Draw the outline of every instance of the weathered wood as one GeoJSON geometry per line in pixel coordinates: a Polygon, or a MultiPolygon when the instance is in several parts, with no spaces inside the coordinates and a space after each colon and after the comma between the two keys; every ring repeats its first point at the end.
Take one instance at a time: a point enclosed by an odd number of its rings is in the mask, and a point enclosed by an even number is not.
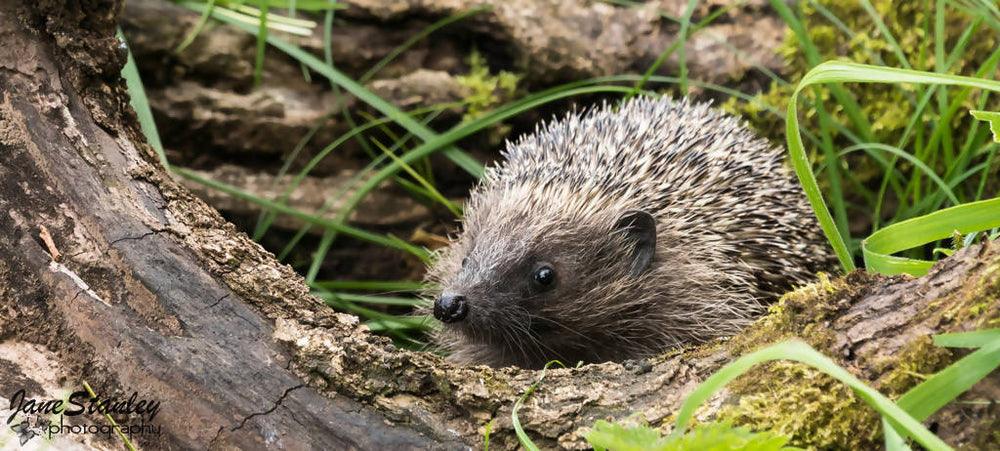
{"type": "MultiPolygon", "coordinates": [[[[174,186],[149,159],[150,155],[137,136],[134,121],[95,123],[93,116],[119,117],[126,100],[119,80],[101,88],[89,84],[102,82],[84,68],[67,66],[80,62],[68,50],[59,32],[97,48],[114,45],[112,16],[66,4],[46,20],[30,2],[5,2],[0,7],[0,93],[0,204],[3,210],[0,220],[0,290],[4,314],[1,322],[3,343],[40,343],[59,356],[59,374],[76,390],[86,380],[101,393],[138,391],[143,397],[162,400],[161,412],[154,420],[164,428],[161,437],[141,437],[138,444],[154,448],[226,448],[255,449],[267,446],[292,449],[427,448],[433,441],[411,429],[386,423],[381,415],[346,397],[325,397],[290,371],[289,354],[270,339],[273,323],[242,301],[227,281],[244,273],[267,273],[283,286],[254,288],[288,314],[306,306],[316,313],[293,314],[304,320],[321,321],[330,316],[323,305],[307,296],[299,278],[225,223],[216,213],[174,186]],[[37,236],[42,227],[48,229],[64,258],[56,265],[37,236]],[[95,105],[80,97],[79,88],[105,90],[107,104],[95,105]],[[76,29],[65,17],[84,17],[97,21],[98,29],[76,29]],[[217,266],[208,265],[202,260],[216,250],[217,266]],[[232,255],[234,243],[245,251],[232,255]]],[[[9,398],[18,388],[14,382],[21,378],[4,379],[2,395],[9,398]]],[[[49,399],[51,394],[31,393],[38,398],[49,399]]],[[[6,363],[11,373],[18,361],[6,363]]]]}
{"type": "MultiPolygon", "coordinates": [[[[311,296],[300,278],[165,175],[139,134],[117,73],[123,60],[113,37],[113,2],[84,8],[71,2],[0,1],[0,152],[0,375],[0,395],[9,398],[19,385],[45,398],[59,379],[78,390],[84,380],[103,393],[139,393],[164,403],[154,422],[163,426],[162,436],[138,438],[141,447],[171,449],[204,448],[457,448],[480,445],[487,423],[495,419],[490,447],[511,448],[516,442],[509,418],[512,404],[540,376],[538,371],[456,366],[433,354],[397,350],[384,338],[372,336],[353,315],[335,313],[311,296]],[[62,257],[56,265],[39,234],[44,225],[62,257]],[[39,356],[52,365],[52,371],[40,371],[39,356]]],[[[519,416],[528,434],[542,446],[586,447],[581,434],[598,419],[623,418],[640,411],[649,423],[659,425],[670,417],[690,390],[735,355],[782,338],[800,336],[874,386],[897,395],[963,354],[929,346],[930,334],[990,327],[1000,316],[1000,243],[964,249],[936,266],[925,279],[855,275],[807,287],[787,297],[773,314],[734,339],[630,364],[609,363],[551,371],[519,416]]],[[[953,404],[929,420],[949,443],[989,446],[997,416],[995,405],[953,404]]],[[[745,398],[765,396],[776,387],[758,387],[752,374],[706,405],[702,418],[721,413],[751,422],[752,411],[723,412],[745,398]]],[[[876,446],[878,425],[856,402],[848,408],[863,412],[851,418],[852,444],[876,446]]],[[[1000,378],[994,373],[974,388],[973,394],[996,400],[1000,378]]],[[[831,398],[850,401],[850,391],[825,382],[831,398]]],[[[788,384],[805,386],[823,381],[801,377],[788,384]]],[[[799,405],[773,408],[793,417],[799,405]]],[[[844,427],[831,419],[818,428],[844,427]]]]}

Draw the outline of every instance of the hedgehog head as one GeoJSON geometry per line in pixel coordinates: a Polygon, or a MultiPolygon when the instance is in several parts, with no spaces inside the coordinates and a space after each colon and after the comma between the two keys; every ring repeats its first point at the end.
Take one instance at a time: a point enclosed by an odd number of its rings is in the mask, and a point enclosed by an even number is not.
{"type": "Polygon", "coordinates": [[[616,358],[603,354],[609,340],[621,342],[638,329],[626,327],[628,320],[641,318],[650,304],[642,287],[656,285],[657,225],[652,213],[607,201],[598,193],[587,192],[586,187],[552,186],[510,187],[474,195],[465,219],[465,232],[442,254],[430,272],[439,289],[435,294],[433,314],[444,326],[437,340],[459,360],[500,365],[514,364],[537,368],[552,359],[561,359],[567,364],[616,358]],[[608,324],[594,324],[611,318],[622,321],[624,327],[614,336],[608,336],[608,324]]]}

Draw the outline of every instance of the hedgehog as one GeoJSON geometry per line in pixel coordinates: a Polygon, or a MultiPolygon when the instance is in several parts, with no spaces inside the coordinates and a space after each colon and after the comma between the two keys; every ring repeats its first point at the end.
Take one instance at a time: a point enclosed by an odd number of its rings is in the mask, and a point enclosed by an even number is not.
{"type": "Polygon", "coordinates": [[[710,104],[664,98],[635,97],[616,109],[607,104],[536,128],[535,133],[507,143],[503,161],[488,168],[466,204],[460,234],[436,254],[428,270],[434,317],[443,324],[432,338],[434,345],[459,363],[537,368],[554,359],[567,364],[646,358],[677,348],[735,334],[763,313],[767,305],[794,284],[802,284],[834,262],[802,190],[783,163],[783,152],[754,135],[736,118],[711,108],[710,104]]]}

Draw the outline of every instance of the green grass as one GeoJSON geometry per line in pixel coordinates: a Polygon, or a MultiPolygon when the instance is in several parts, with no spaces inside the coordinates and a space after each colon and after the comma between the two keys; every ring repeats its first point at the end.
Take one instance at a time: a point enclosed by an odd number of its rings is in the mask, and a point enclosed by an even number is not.
{"type": "Polygon", "coordinates": [[[610,450],[621,451],[625,450],[698,451],[727,451],[731,450],[750,451],[800,450],[786,445],[790,438],[771,432],[753,432],[746,428],[736,427],[723,423],[710,423],[694,427],[691,432],[680,437],[662,437],[658,430],[647,425],[631,426],[599,420],[586,436],[587,441],[598,451],[610,450]]]}
{"type": "MultiPolygon", "coordinates": [[[[137,66],[130,49],[127,49],[127,59],[122,71],[122,76],[125,80],[129,90],[130,98],[130,104],[136,112],[142,130],[148,143],[156,153],[159,161],[167,170],[172,169],[168,161],[153,118],[152,113],[137,66]]],[[[124,42],[125,38],[120,28],[117,29],[117,37],[124,42]]]]}
{"type": "Polygon", "coordinates": [[[820,370],[848,386],[863,400],[894,424],[902,435],[911,437],[927,449],[932,450],[950,449],[947,445],[924,427],[908,412],[872,388],[862,382],[831,360],[816,351],[804,343],[796,341],[790,341],[770,346],[743,356],[714,373],[690,394],[677,413],[677,418],[672,436],[679,437],[684,433],[697,407],[735,378],[745,373],[756,364],[774,360],[791,360],[807,364],[820,370]]]}
{"type": "Polygon", "coordinates": [[[110,414],[104,411],[98,399],[98,397],[87,382],[83,381],[82,383],[87,392],[97,404],[100,412],[107,418],[115,431],[125,444],[128,450],[132,451],[136,451],[136,449],[124,432],[110,414]]]}
{"type": "Polygon", "coordinates": [[[531,386],[515,403],[511,410],[511,419],[514,430],[520,444],[526,449],[530,451],[539,451],[539,449],[530,438],[524,430],[520,422],[518,412],[521,406],[524,402],[535,390],[544,379],[549,367],[554,364],[561,366],[565,368],[565,365],[558,361],[551,361],[546,363],[540,373],[538,378],[531,386]]]}
{"type": "MultiPolygon", "coordinates": [[[[859,212],[850,216],[853,221],[864,216],[871,225],[868,234],[889,225],[963,203],[982,200],[986,194],[996,195],[983,190],[995,164],[996,147],[981,123],[967,115],[971,106],[997,105],[982,84],[961,84],[950,78],[960,71],[969,79],[988,80],[995,77],[1000,48],[980,45],[998,39],[1000,25],[986,2],[925,1],[926,8],[912,7],[915,12],[897,12],[891,7],[889,16],[897,21],[904,14],[926,18],[919,26],[920,38],[914,38],[916,30],[894,21],[890,28],[868,1],[857,4],[869,20],[868,28],[886,39],[873,51],[868,44],[873,38],[850,29],[845,20],[859,26],[857,18],[839,17],[821,5],[833,2],[806,2],[802,8],[812,7],[818,15],[775,4],[793,30],[798,51],[804,56],[795,59],[807,78],[819,77],[797,87],[798,98],[807,98],[809,128],[819,127],[824,141],[805,152],[811,165],[820,158],[828,213],[814,201],[826,231],[846,269],[860,259],[863,236],[849,236],[847,225],[850,209],[859,212]],[[861,47],[854,55],[869,65],[841,75],[840,81],[824,78],[833,73],[818,68],[825,58],[831,58],[831,49],[821,52],[813,41],[814,37],[861,47]],[[885,65],[890,60],[900,69],[923,68],[921,80],[893,78],[891,73],[880,79],[876,73],[879,69],[895,70],[885,65]],[[861,149],[876,165],[857,157],[843,158],[842,148],[861,149]],[[881,167],[881,175],[861,182],[853,172],[870,173],[881,167]],[[852,82],[885,82],[885,87],[859,86],[852,82]],[[829,117],[827,110],[841,111],[844,117],[829,117]],[[834,225],[841,239],[830,236],[834,225]],[[834,31],[814,31],[823,25],[834,31]],[[817,105],[815,98],[828,99],[817,105]],[[897,37],[906,36],[906,45],[897,37]],[[968,133],[959,137],[957,129],[968,133]]],[[[912,249],[905,254],[912,258],[928,258],[932,246],[912,249]]],[[[797,138],[786,133],[791,146],[797,138]]],[[[840,2],[832,6],[851,9],[840,2]]],[[[802,163],[801,154],[792,153],[802,163]]]]}
{"type": "MultiPolygon", "coordinates": [[[[838,62],[829,62],[819,65],[806,74],[794,92],[786,116],[786,133],[793,166],[826,235],[837,254],[845,271],[854,270],[854,259],[845,242],[843,229],[839,226],[830,213],[818,184],[799,132],[797,97],[802,90],[811,86],[833,83],[860,82],[931,84],[945,84],[1000,92],[1000,82],[976,78],[838,62]]],[[[901,241],[903,237],[910,236],[921,232],[917,224],[927,227],[927,221],[920,222],[917,216],[905,223],[901,222],[893,229],[885,229],[869,237],[881,247],[865,250],[865,257],[869,269],[884,269],[892,273],[905,269],[915,275],[921,275],[930,265],[914,266],[888,254],[950,236],[953,230],[968,233],[1000,226],[1000,210],[989,208],[997,203],[992,201],[984,201],[984,206],[974,211],[971,207],[960,207],[934,213],[938,226],[931,231],[924,230],[920,236],[929,240],[914,243],[901,241]],[[980,212],[973,217],[971,211],[980,212]],[[942,226],[946,231],[941,235],[942,226]]],[[[940,179],[925,165],[917,164],[936,184],[939,193],[957,204],[958,200],[944,181],[940,179]]],[[[872,143],[869,148],[880,149],[877,143],[872,143]]],[[[918,159],[913,160],[919,164],[922,160],[918,159]]],[[[836,166],[828,163],[827,167],[836,166]]]]}

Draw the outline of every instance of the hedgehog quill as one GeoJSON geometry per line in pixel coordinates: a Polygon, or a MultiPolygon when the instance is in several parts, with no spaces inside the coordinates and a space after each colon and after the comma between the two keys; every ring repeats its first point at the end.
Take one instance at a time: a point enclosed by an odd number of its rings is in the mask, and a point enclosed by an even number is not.
{"type": "Polygon", "coordinates": [[[615,111],[608,105],[549,123],[506,147],[504,161],[488,169],[466,206],[462,233],[432,262],[427,278],[441,290],[433,293],[433,315],[444,324],[433,341],[461,363],[538,368],[553,358],[571,364],[653,356],[679,346],[734,334],[763,313],[767,304],[792,285],[809,281],[816,271],[832,267],[833,259],[802,190],[782,162],[782,152],[757,137],[733,117],[687,100],[634,98],[615,111]]]}

